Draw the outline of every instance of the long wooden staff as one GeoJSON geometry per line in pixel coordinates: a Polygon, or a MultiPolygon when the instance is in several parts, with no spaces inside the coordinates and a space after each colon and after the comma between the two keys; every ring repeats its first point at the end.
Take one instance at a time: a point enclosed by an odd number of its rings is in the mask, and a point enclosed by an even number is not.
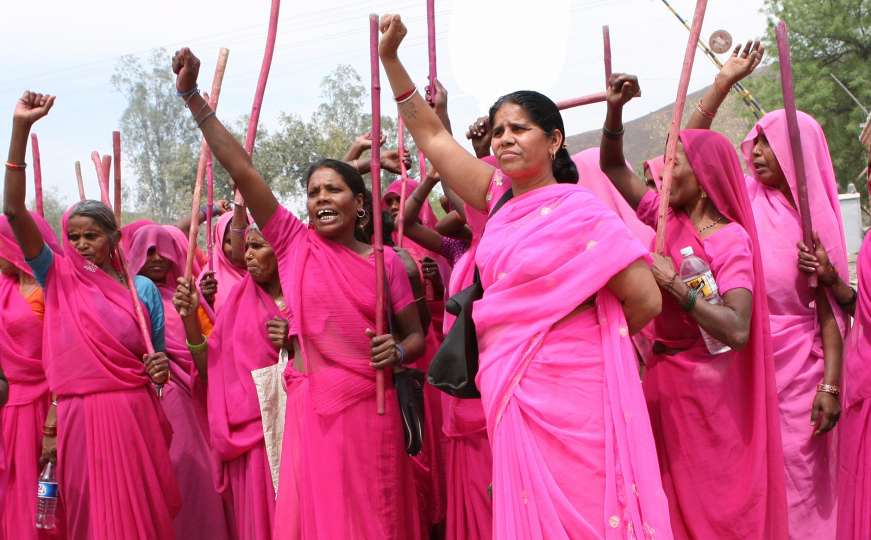
{"type": "MultiPolygon", "coordinates": [[[[185,265],[184,276],[186,280],[191,279],[194,259],[197,247],[197,241],[199,230],[199,211],[202,188],[210,155],[210,150],[205,138],[202,139],[201,147],[192,199],[188,249],[185,265]]],[[[213,111],[217,110],[221,87],[228,58],[229,50],[225,48],[220,48],[211,88],[211,93],[203,95],[213,111]]],[[[207,218],[210,211],[210,207],[207,211],[207,218]]]]}
{"type": "Polygon", "coordinates": [[[435,12],[434,0],[427,0],[427,26],[428,48],[428,73],[430,90],[429,95],[434,99],[436,87],[437,73],[436,50],[435,12]]]}
{"type": "Polygon", "coordinates": [[[122,221],[122,207],[121,166],[121,135],[120,131],[113,131],[113,150],[114,172],[114,210],[116,222],[120,229],[122,221]]]}
{"type": "MultiPolygon", "coordinates": [[[[386,329],[385,318],[385,276],[382,227],[381,196],[380,144],[381,136],[380,95],[380,66],[378,56],[378,30],[379,16],[372,13],[369,18],[370,36],[371,101],[371,116],[372,120],[371,137],[373,142],[370,154],[370,166],[372,194],[372,221],[374,230],[373,247],[375,259],[376,321],[376,335],[383,335],[386,329]]],[[[375,374],[376,378],[376,409],[378,415],[383,415],[385,410],[385,379],[383,369],[378,369],[375,374]]]]}
{"type": "Polygon", "coordinates": [[[41,168],[41,162],[37,134],[32,132],[31,137],[31,146],[34,169],[35,193],[35,201],[36,211],[40,216],[44,217],[43,192],[41,168]]]}
{"type": "Polygon", "coordinates": [[[695,52],[706,10],[707,0],[697,0],[694,16],[686,49],[676,99],[674,105],[672,122],[669,130],[661,189],[657,220],[656,241],[656,253],[664,254],[664,247],[666,228],[666,219],[669,202],[669,197],[673,176],[674,163],[683,112],[687,94],[689,81],[694,61],[695,52]]]}
{"type": "Polygon", "coordinates": [[[214,200],[214,181],[213,158],[211,151],[209,151],[206,165],[207,185],[207,202],[206,219],[207,257],[208,263],[207,271],[212,272],[214,268],[214,259],[213,255],[214,247],[214,240],[212,232],[212,228],[214,200]]]}
{"type": "Polygon", "coordinates": [[[397,219],[397,244],[400,248],[404,247],[404,214],[407,197],[407,184],[408,176],[405,164],[406,152],[404,122],[400,114],[398,121],[398,125],[397,129],[398,135],[398,148],[400,163],[401,180],[400,195],[399,211],[397,219]]]}
{"type": "MultiPolygon", "coordinates": [[[[800,131],[798,124],[794,85],[788,29],[782,20],[776,27],[776,38],[778,49],[782,92],[789,136],[791,153],[796,176],[798,205],[801,218],[803,241],[809,247],[814,247],[813,234],[813,228],[808,196],[807,182],[800,131]]],[[[811,286],[816,286],[816,275],[810,275],[811,286]]]]}
{"type": "MultiPolygon", "coordinates": [[[[155,353],[148,322],[147,324],[144,311],[138,297],[133,276],[129,271],[123,249],[120,243],[116,247],[116,255],[120,265],[120,269],[128,289],[141,335],[145,344],[147,353],[151,355],[155,353]]],[[[102,202],[112,209],[109,190],[109,168],[106,164],[111,165],[111,156],[104,156],[101,161],[98,152],[94,151],[91,155],[96,167],[102,202]]],[[[120,203],[115,211],[117,227],[121,228],[120,215],[120,203]]],[[[157,385],[157,394],[161,395],[162,385],[157,385]]]]}
{"type": "Polygon", "coordinates": [[[607,87],[609,81],[612,73],[612,61],[609,25],[605,25],[602,27],[603,35],[604,59],[605,78],[606,86],[607,87]]]}
{"type": "Polygon", "coordinates": [[[86,200],[80,161],[75,161],[75,172],[78,189],[79,193],[80,201],[86,200]]]}
{"type": "MultiPolygon", "coordinates": [[[[266,44],[260,72],[248,124],[244,148],[250,157],[253,153],[257,128],[266,86],[271,66],[276,40],[278,19],[280,7],[280,0],[272,0],[271,5],[266,44]]],[[[236,189],[235,200],[236,205],[244,205],[244,199],[236,189]]]]}
{"type": "MultiPolygon", "coordinates": [[[[572,108],[606,101],[606,94],[604,91],[579,97],[567,99],[559,101],[556,104],[559,110],[564,110],[572,108]]],[[[603,58],[606,87],[612,72],[612,60],[609,28],[606,24],[603,28],[603,58]]]]}

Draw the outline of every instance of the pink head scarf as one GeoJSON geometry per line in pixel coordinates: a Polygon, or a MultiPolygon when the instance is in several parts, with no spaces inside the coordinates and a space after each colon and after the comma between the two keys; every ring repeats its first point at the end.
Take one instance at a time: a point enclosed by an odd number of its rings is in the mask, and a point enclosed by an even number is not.
{"type": "MultiPolygon", "coordinates": [[[[215,312],[219,311],[234,286],[240,282],[247,274],[246,268],[235,265],[225,254],[223,250],[223,243],[233,216],[233,211],[222,214],[215,224],[211,232],[213,236],[214,250],[214,272],[218,285],[218,291],[215,297],[214,306],[215,312]]],[[[202,279],[207,269],[206,267],[197,279],[202,279]]],[[[249,225],[252,219],[247,216],[249,225]]]]}
{"type": "Polygon", "coordinates": [[[589,190],[602,202],[617,214],[642,244],[649,247],[655,235],[653,229],[641,222],[636,213],[617,190],[609,179],[601,170],[599,164],[600,148],[590,148],[571,156],[579,172],[579,179],[578,184],[589,190]]]}
{"type": "MultiPolygon", "coordinates": [[[[849,276],[844,228],[838,196],[838,187],[825,135],[821,126],[809,115],[799,110],[798,119],[806,170],[808,197],[813,227],[826,249],[832,263],[842,277],[849,276]]],[[[748,168],[755,178],[755,172],[752,164],[755,141],[760,133],[764,133],[789,185],[794,201],[798,202],[797,179],[791,151],[785,113],[782,109],[767,113],[751,130],[741,144],[741,149],[748,168]]],[[[847,324],[842,311],[835,301],[832,306],[838,314],[842,330],[847,324]]]]}
{"type": "MultiPolygon", "coordinates": [[[[138,388],[150,384],[142,363],[146,348],[139,330],[129,290],[99,268],[79,255],[67,238],[67,226],[72,207],[64,214],[62,222],[63,255],[55,254],[53,264],[46,281],[45,294],[44,364],[50,389],[60,395],[75,395],[138,388]]],[[[147,317],[148,309],[143,303],[142,308],[147,317]]]]}
{"type": "MultiPolygon", "coordinates": [[[[420,222],[425,226],[434,229],[439,220],[433,210],[428,200],[422,205],[419,217],[420,222]]],[[[388,195],[393,195],[397,197],[401,196],[401,191],[402,179],[392,182],[382,196],[382,202],[386,207],[386,203],[388,195]]],[[[414,190],[419,186],[419,182],[411,179],[407,179],[406,196],[410,197],[414,190]]]]}
{"type": "MultiPolygon", "coordinates": [[[[9,399],[6,406],[29,404],[46,392],[48,388],[42,362],[42,349],[43,321],[36,316],[29,305],[21,295],[17,278],[0,275],[0,365],[9,382],[9,399]]],[[[26,263],[24,257],[5,216],[0,216],[0,257],[9,261],[19,270],[32,277],[32,271],[26,263]]],[[[60,251],[55,235],[45,220],[37,214],[31,213],[46,244],[56,253],[60,251]]]]}
{"type": "Polygon", "coordinates": [[[665,167],[664,156],[661,155],[644,162],[645,168],[649,170],[653,179],[657,189],[660,189],[662,180],[662,175],[665,167]]]}
{"type": "Polygon", "coordinates": [[[157,225],[155,222],[145,219],[135,221],[123,226],[121,229],[122,236],[121,237],[121,243],[123,251],[129,256],[134,236],[137,231],[147,226],[153,225],[157,225]]]}

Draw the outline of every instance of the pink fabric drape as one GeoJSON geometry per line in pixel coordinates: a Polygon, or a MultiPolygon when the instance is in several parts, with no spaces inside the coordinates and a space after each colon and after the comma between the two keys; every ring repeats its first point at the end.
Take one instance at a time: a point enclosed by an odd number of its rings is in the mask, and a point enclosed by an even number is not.
{"type": "Polygon", "coordinates": [[[164,282],[156,283],[164,305],[166,352],[170,359],[171,381],[164,387],[161,405],[172,427],[174,435],[169,450],[182,501],[181,510],[173,522],[177,538],[194,538],[198,536],[218,540],[230,537],[222,498],[214,486],[213,477],[218,468],[219,459],[210,448],[204,386],[198,383],[193,357],[187,347],[183,323],[172,303],[177,278],[183,274],[187,248],[183,234],[177,227],[152,224],[142,227],[134,233],[128,254],[130,271],[141,272],[146,262],[149,249],[154,249],[164,259],[170,262],[170,268],[164,282]]]}
{"type": "MultiPolygon", "coordinates": [[[[139,330],[128,290],[96,266],[81,257],[69,242],[64,242],[64,255],[56,254],[46,280],[45,296],[44,365],[50,389],[58,395],[58,469],[61,497],[66,507],[68,532],[71,538],[174,538],[172,520],[181,505],[168,451],[171,432],[142,364],[145,346],[139,330]]],[[[64,217],[62,238],[66,238],[67,213],[64,217]]]]}
{"type": "MultiPolygon", "coordinates": [[[[815,437],[809,420],[817,386],[823,379],[824,365],[820,329],[814,304],[815,291],[809,287],[807,277],[797,269],[797,243],[802,239],[800,215],[783,194],[750,177],[746,181],[753,207],[760,243],[764,253],[763,264],[771,321],[771,331],[779,399],[789,508],[790,537],[832,537],[836,524],[835,467],[835,432],[815,437]]],[[[837,185],[824,133],[818,123],[806,113],[798,112],[798,118],[802,141],[813,225],[840,276],[849,276],[843,225],[837,193],[837,185]]],[[[748,134],[741,146],[749,170],[753,171],[753,146],[759,133],[764,133],[786,177],[794,201],[798,201],[796,180],[784,110],[767,113],[748,134]]],[[[848,318],[830,295],[829,301],[842,332],[846,332],[848,318]]]]}
{"type": "Polygon", "coordinates": [[[644,162],[644,168],[649,171],[652,178],[657,189],[660,189],[662,180],[662,174],[665,168],[664,157],[661,155],[644,162]]]}
{"type": "Polygon", "coordinates": [[[613,213],[584,188],[569,184],[554,184],[515,197],[490,219],[476,255],[485,292],[473,309],[480,347],[478,386],[481,392],[493,454],[493,533],[495,538],[624,538],[632,534],[639,538],[671,538],[666,498],[662,490],[653,441],[631,343],[620,304],[605,287],[608,280],[635,261],[647,257],[647,251],[613,213]],[[595,297],[595,307],[579,313],[576,308],[595,297]]]}
{"type": "Polygon", "coordinates": [[[845,345],[843,411],[838,427],[839,434],[838,475],[838,503],[837,540],[862,540],[871,537],[871,398],[871,325],[871,235],[866,234],[857,262],[858,289],[854,323],[845,345]]]}
{"type": "MultiPolygon", "coordinates": [[[[294,333],[299,337],[306,373],[298,373],[290,364],[287,371],[290,382],[276,518],[276,538],[300,538],[415,539],[421,537],[419,514],[409,457],[405,454],[397,398],[387,375],[386,412],[382,417],[375,413],[375,372],[369,365],[370,343],[364,330],[375,327],[374,257],[365,258],[339,244],[323,238],[280,206],[263,231],[278,256],[280,280],[294,319],[294,333]]],[[[399,312],[413,302],[405,269],[397,255],[388,249],[384,251],[387,284],[394,312],[399,312]]]]}
{"type": "Polygon", "coordinates": [[[214,329],[208,341],[208,384],[207,407],[212,446],[223,461],[223,472],[220,490],[230,489],[233,501],[233,519],[237,527],[236,536],[242,540],[271,538],[275,507],[275,495],[266,454],[259,401],[251,371],[278,363],[278,352],[269,339],[266,329],[266,322],[281,314],[273,298],[248,275],[234,288],[226,299],[225,306],[218,314],[214,329]]]}
{"type": "MultiPolygon", "coordinates": [[[[7,472],[0,489],[6,496],[0,498],[0,538],[18,539],[63,538],[63,523],[55,533],[50,535],[35,528],[36,500],[34,493],[39,473],[38,464],[42,446],[42,431],[49,405],[50,397],[42,363],[42,344],[43,322],[34,312],[21,293],[19,278],[0,274],[0,365],[9,382],[9,400],[0,410],[0,425],[2,429],[0,448],[5,448],[6,456],[0,455],[0,467],[7,472]]],[[[12,263],[20,272],[33,277],[5,216],[0,216],[0,257],[12,263]]],[[[55,235],[45,220],[35,213],[31,213],[46,243],[56,252],[60,251],[55,235]]]]}
{"type": "MultiPolygon", "coordinates": [[[[215,314],[219,311],[235,286],[244,279],[247,274],[246,269],[235,265],[223,251],[223,246],[226,235],[230,233],[231,221],[234,213],[230,211],[221,215],[218,219],[210,232],[213,236],[214,250],[214,274],[218,284],[218,290],[216,294],[213,307],[215,314]]],[[[201,279],[207,268],[198,276],[198,283],[201,279]]],[[[247,221],[250,225],[250,216],[247,221]]]]}
{"type": "MultiPolygon", "coordinates": [[[[669,294],[663,293],[663,312],[655,321],[655,339],[674,352],[655,354],[644,378],[644,389],[656,438],[664,489],[668,494],[675,538],[762,539],[781,539],[786,537],[784,481],[772,358],[760,252],[752,212],[735,151],[724,136],[708,130],[683,130],[679,137],[696,178],[721,214],[731,222],[702,240],[688,215],[681,211],[669,211],[665,248],[677,267],[681,264],[680,248],[692,246],[694,253],[709,264],[722,295],[740,287],[754,293],[749,340],[743,349],[712,356],[708,353],[696,323],[669,294]]],[[[659,196],[650,190],[638,206],[639,217],[651,226],[655,225],[659,196]]]]}

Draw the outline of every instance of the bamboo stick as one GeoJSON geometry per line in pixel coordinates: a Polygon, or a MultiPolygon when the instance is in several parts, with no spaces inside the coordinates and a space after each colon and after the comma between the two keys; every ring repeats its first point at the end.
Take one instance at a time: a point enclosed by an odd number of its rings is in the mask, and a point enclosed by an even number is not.
{"type": "Polygon", "coordinates": [[[113,131],[113,150],[114,172],[114,211],[117,224],[120,228],[122,223],[121,216],[122,193],[121,182],[121,135],[119,131],[113,131]]]}
{"type": "MultiPolygon", "coordinates": [[[[381,125],[380,96],[380,67],[378,55],[379,16],[372,13],[369,18],[370,42],[371,96],[371,109],[372,126],[371,133],[372,143],[370,155],[370,167],[372,190],[372,219],[374,231],[373,246],[375,259],[376,297],[376,335],[383,335],[386,329],[385,318],[385,275],[383,245],[381,202],[381,181],[380,158],[381,125]]],[[[376,410],[378,415],[383,415],[385,411],[385,378],[383,369],[378,369],[375,374],[376,380],[376,410]]]]}
{"type": "Polygon", "coordinates": [[[666,228],[666,218],[669,205],[669,197],[673,176],[674,163],[677,147],[682,117],[695,55],[695,49],[699,38],[707,4],[707,0],[697,0],[695,12],[685,53],[677,95],[674,105],[672,122],[669,131],[667,144],[657,220],[656,241],[656,253],[664,254],[664,247],[666,228]]]}
{"type": "Polygon", "coordinates": [[[44,217],[43,193],[43,189],[41,169],[41,161],[38,142],[38,138],[36,133],[31,133],[31,148],[34,167],[35,197],[35,201],[36,211],[40,216],[44,217]]]}
{"type": "Polygon", "coordinates": [[[612,61],[609,25],[605,25],[602,27],[603,35],[604,57],[605,80],[607,88],[612,72],[612,61]]]}
{"type": "Polygon", "coordinates": [[[400,248],[404,247],[404,224],[405,226],[404,213],[408,194],[407,191],[407,184],[408,176],[405,164],[406,152],[404,122],[400,114],[398,121],[398,148],[400,163],[401,182],[400,193],[399,213],[397,219],[397,244],[400,248]]]}
{"type": "Polygon", "coordinates": [[[80,198],[80,202],[86,200],[86,197],[84,189],[83,180],[80,161],[75,161],[75,169],[76,179],[80,198]]]}
{"type": "Polygon", "coordinates": [[[597,93],[559,101],[556,104],[560,111],[580,106],[592,104],[606,101],[606,95],[604,91],[597,93]]]}

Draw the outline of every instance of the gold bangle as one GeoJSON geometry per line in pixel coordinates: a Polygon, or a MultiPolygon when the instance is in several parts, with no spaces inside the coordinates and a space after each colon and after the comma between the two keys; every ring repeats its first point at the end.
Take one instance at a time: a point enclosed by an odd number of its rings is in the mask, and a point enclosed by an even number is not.
{"type": "Polygon", "coordinates": [[[817,386],[817,392],[821,392],[830,394],[838,398],[841,392],[840,386],[836,385],[832,385],[824,383],[822,383],[817,386]]]}

